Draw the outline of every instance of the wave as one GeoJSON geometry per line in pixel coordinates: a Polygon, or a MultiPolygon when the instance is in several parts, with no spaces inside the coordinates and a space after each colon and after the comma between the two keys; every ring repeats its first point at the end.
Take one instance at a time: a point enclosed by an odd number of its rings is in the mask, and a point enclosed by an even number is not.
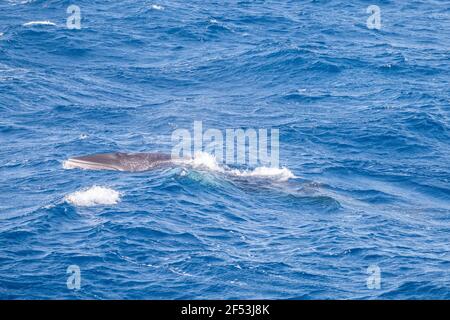
{"type": "Polygon", "coordinates": [[[227,166],[219,164],[214,156],[205,152],[196,152],[193,158],[188,160],[179,160],[178,162],[192,167],[196,169],[205,169],[209,171],[213,171],[237,177],[254,178],[258,178],[274,180],[281,182],[287,181],[293,178],[297,178],[288,168],[282,167],[284,168],[267,167],[263,166],[245,170],[235,169],[230,168],[227,166]]]}
{"type": "Polygon", "coordinates": [[[14,6],[18,5],[22,5],[31,3],[35,1],[36,0],[8,0],[9,3],[14,6]]]}
{"type": "Polygon", "coordinates": [[[88,189],[81,190],[70,194],[65,197],[65,201],[72,204],[76,206],[85,206],[108,205],[112,205],[117,204],[120,200],[120,194],[119,192],[109,188],[98,186],[93,186],[88,189]]]}
{"type": "Polygon", "coordinates": [[[192,167],[196,169],[205,169],[210,171],[225,172],[225,168],[219,164],[214,156],[208,153],[204,152],[196,152],[193,158],[188,160],[176,160],[175,163],[178,163],[187,165],[192,167]]]}
{"type": "Polygon", "coordinates": [[[155,10],[164,10],[164,7],[160,5],[156,4],[152,4],[154,5],[151,5],[151,8],[155,10]]]}
{"type": "Polygon", "coordinates": [[[76,169],[76,167],[72,166],[69,161],[66,160],[62,162],[62,168],[66,170],[76,169]]]}
{"type": "Polygon", "coordinates": [[[296,178],[296,176],[288,169],[284,167],[283,168],[263,167],[258,167],[253,170],[245,170],[243,171],[235,169],[231,171],[232,175],[243,177],[250,177],[267,178],[276,180],[281,181],[286,181],[292,178],[296,178]]]}
{"type": "Polygon", "coordinates": [[[39,25],[43,25],[56,26],[56,24],[55,23],[48,20],[44,20],[46,21],[31,21],[23,24],[23,26],[28,26],[39,25]]]}

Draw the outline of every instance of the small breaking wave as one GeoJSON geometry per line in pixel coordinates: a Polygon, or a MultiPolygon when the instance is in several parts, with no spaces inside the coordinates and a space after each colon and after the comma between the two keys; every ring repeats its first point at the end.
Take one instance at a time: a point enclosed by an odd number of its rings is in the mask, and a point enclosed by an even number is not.
{"type": "Polygon", "coordinates": [[[282,182],[287,181],[292,178],[297,178],[288,168],[282,167],[284,168],[261,167],[258,167],[253,170],[237,170],[235,169],[230,172],[234,175],[241,177],[248,177],[267,178],[275,180],[282,182]]]}
{"type": "Polygon", "coordinates": [[[158,11],[164,10],[164,7],[160,5],[156,4],[153,4],[152,6],[151,4],[151,8],[155,10],[160,10],[158,11]]]}
{"type": "Polygon", "coordinates": [[[76,169],[77,167],[72,165],[70,161],[68,160],[64,161],[62,163],[62,168],[66,170],[76,169]]]}
{"type": "Polygon", "coordinates": [[[9,3],[13,5],[20,5],[27,4],[37,1],[35,0],[8,0],[9,3]]]}
{"type": "Polygon", "coordinates": [[[65,197],[65,201],[76,206],[85,206],[108,205],[112,205],[117,204],[120,200],[120,193],[112,189],[104,187],[98,186],[93,186],[88,189],[81,190],[70,194],[65,197]]]}
{"type": "Polygon", "coordinates": [[[205,169],[210,171],[225,172],[225,168],[223,166],[219,165],[215,157],[212,155],[205,152],[196,152],[193,158],[188,160],[181,160],[181,163],[184,164],[188,165],[196,169],[205,169]]]}
{"type": "Polygon", "coordinates": [[[222,173],[233,176],[237,177],[254,178],[269,179],[278,181],[283,182],[296,177],[288,168],[282,167],[284,168],[266,167],[265,166],[257,167],[252,170],[246,170],[232,169],[224,165],[219,164],[214,156],[205,152],[196,152],[193,158],[188,160],[181,160],[182,164],[188,165],[196,169],[202,169],[222,173]]]}
{"type": "Polygon", "coordinates": [[[48,20],[44,20],[46,21],[31,21],[23,24],[23,26],[28,26],[39,25],[43,25],[56,26],[56,24],[48,20]]]}

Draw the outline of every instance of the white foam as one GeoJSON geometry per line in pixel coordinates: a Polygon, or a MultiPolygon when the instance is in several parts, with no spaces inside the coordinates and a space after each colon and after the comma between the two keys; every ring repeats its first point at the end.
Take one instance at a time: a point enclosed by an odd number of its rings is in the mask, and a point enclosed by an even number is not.
{"type": "Polygon", "coordinates": [[[65,197],[65,201],[72,204],[76,206],[85,206],[108,205],[112,205],[117,204],[120,200],[120,193],[112,189],[104,187],[98,186],[93,186],[88,189],[81,190],[70,194],[65,197]]]}
{"type": "Polygon", "coordinates": [[[23,26],[42,25],[45,25],[56,26],[56,24],[48,20],[45,21],[31,21],[23,24],[23,26]]]}
{"type": "Polygon", "coordinates": [[[15,6],[15,5],[26,4],[34,2],[36,0],[8,0],[8,2],[15,6]]]}
{"type": "Polygon", "coordinates": [[[76,169],[77,167],[72,165],[72,163],[70,161],[66,160],[67,161],[63,161],[62,165],[63,169],[69,170],[72,169],[76,169]]]}
{"type": "Polygon", "coordinates": [[[156,4],[153,4],[151,7],[152,9],[157,10],[164,10],[164,7],[160,5],[156,4]]]}
{"type": "Polygon", "coordinates": [[[257,178],[276,180],[281,182],[286,181],[292,178],[296,178],[296,176],[287,168],[262,167],[258,167],[252,170],[247,170],[231,169],[225,166],[219,164],[214,156],[205,152],[196,152],[193,158],[188,160],[181,160],[182,164],[188,165],[196,169],[201,169],[218,172],[238,177],[257,178]]]}
{"type": "Polygon", "coordinates": [[[212,171],[216,171],[223,172],[225,171],[224,167],[220,166],[214,156],[205,152],[196,152],[192,160],[187,160],[185,163],[195,168],[202,169],[206,169],[212,171]]]}
{"type": "Polygon", "coordinates": [[[292,178],[297,178],[288,168],[282,167],[284,168],[262,167],[258,167],[253,170],[231,170],[231,173],[236,176],[245,177],[270,178],[269,179],[280,181],[287,181],[292,178]]]}

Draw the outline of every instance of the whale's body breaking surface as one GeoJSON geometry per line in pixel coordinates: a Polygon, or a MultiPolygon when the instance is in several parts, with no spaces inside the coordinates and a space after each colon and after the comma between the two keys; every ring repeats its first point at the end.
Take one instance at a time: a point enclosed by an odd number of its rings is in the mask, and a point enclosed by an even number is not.
{"type": "Polygon", "coordinates": [[[122,153],[118,152],[116,153],[110,153],[98,154],[76,157],[70,158],[64,162],[64,168],[69,169],[77,168],[95,170],[106,170],[129,171],[134,172],[150,170],[171,162],[171,155],[160,153],[122,153]]]}
{"type": "Polygon", "coordinates": [[[107,170],[134,172],[146,171],[163,167],[188,167],[197,170],[213,172],[241,179],[269,179],[282,182],[293,178],[297,178],[289,169],[285,168],[260,167],[244,170],[234,169],[222,164],[218,163],[213,155],[204,152],[195,154],[193,158],[173,157],[169,154],[159,153],[127,153],[118,152],[114,153],[107,153],[73,157],[63,162],[63,169],[70,169],[107,170]]]}

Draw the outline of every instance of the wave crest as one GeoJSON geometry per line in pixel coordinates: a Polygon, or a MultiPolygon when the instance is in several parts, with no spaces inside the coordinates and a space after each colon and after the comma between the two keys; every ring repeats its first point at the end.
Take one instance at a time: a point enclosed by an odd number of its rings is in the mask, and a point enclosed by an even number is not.
{"type": "Polygon", "coordinates": [[[164,7],[162,5],[154,4],[150,6],[152,7],[151,8],[155,10],[162,11],[160,10],[164,10],[164,7]]]}
{"type": "Polygon", "coordinates": [[[31,21],[23,24],[23,26],[27,26],[40,25],[45,25],[56,26],[56,24],[48,20],[44,20],[46,21],[31,21]]]}
{"type": "Polygon", "coordinates": [[[117,204],[120,200],[120,193],[112,189],[104,187],[98,186],[93,186],[88,189],[81,190],[70,194],[65,197],[65,201],[72,204],[76,206],[85,206],[108,205],[112,205],[117,204]]]}
{"type": "Polygon", "coordinates": [[[288,168],[284,167],[280,168],[260,166],[252,170],[246,170],[232,169],[224,165],[219,164],[214,156],[208,153],[204,152],[196,152],[193,158],[188,160],[182,160],[182,163],[190,166],[196,169],[201,169],[218,172],[226,174],[237,177],[270,179],[280,181],[286,181],[292,178],[297,178],[288,168]]]}
{"type": "Polygon", "coordinates": [[[289,169],[284,167],[282,168],[262,167],[258,167],[253,170],[235,170],[237,169],[231,171],[233,175],[241,177],[248,177],[267,178],[279,181],[287,181],[292,178],[297,178],[289,169]]]}

